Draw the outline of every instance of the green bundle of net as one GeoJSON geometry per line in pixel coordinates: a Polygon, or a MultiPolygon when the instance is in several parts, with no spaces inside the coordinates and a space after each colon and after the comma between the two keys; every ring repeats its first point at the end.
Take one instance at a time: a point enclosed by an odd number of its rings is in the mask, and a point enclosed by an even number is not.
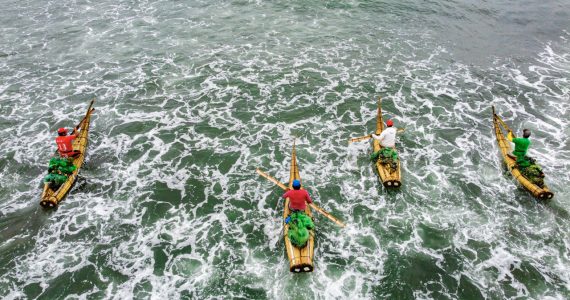
{"type": "Polygon", "coordinates": [[[526,167],[519,167],[519,171],[520,170],[522,175],[526,178],[532,183],[540,187],[544,187],[544,178],[545,176],[541,168],[538,164],[534,163],[532,163],[532,164],[526,167]]]}
{"type": "Polygon", "coordinates": [[[62,185],[66,181],[68,176],[72,174],[77,168],[73,165],[73,160],[69,158],[63,158],[55,157],[50,160],[48,168],[48,172],[49,174],[44,177],[44,182],[49,183],[52,188],[56,188],[62,185]]]}
{"type": "Polygon", "coordinates": [[[61,158],[55,157],[50,159],[48,168],[48,172],[51,173],[60,171],[59,172],[66,175],[70,175],[76,168],[73,164],[73,160],[69,158],[61,158]]]}
{"type": "Polygon", "coordinates": [[[309,239],[310,235],[309,230],[314,229],[314,224],[311,218],[303,212],[293,212],[290,216],[288,236],[292,244],[297,247],[300,248],[304,247],[309,239]]]}
{"type": "Polygon", "coordinates": [[[396,150],[392,149],[394,148],[385,147],[380,150],[376,152],[371,155],[371,160],[375,162],[375,161],[380,160],[381,163],[390,165],[392,169],[396,169],[397,167],[398,156],[396,150]]]}
{"type": "Polygon", "coordinates": [[[58,187],[62,185],[67,180],[67,176],[65,175],[54,173],[50,173],[44,177],[44,182],[49,183],[53,186],[51,187],[58,187]]]}

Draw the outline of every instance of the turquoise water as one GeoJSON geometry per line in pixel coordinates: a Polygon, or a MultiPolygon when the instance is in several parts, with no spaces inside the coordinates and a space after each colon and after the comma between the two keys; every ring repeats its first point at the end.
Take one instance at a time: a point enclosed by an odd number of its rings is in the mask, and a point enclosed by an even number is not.
{"type": "Polygon", "coordinates": [[[10,1],[0,0],[0,171],[0,297],[11,299],[148,299],[206,299],[210,298],[331,299],[566,299],[570,297],[569,171],[570,161],[570,10],[568,1],[479,2],[475,1],[10,1]],[[315,272],[298,275],[289,274],[280,225],[281,207],[276,207],[282,190],[255,174],[258,167],[284,182],[288,181],[290,152],[295,137],[301,177],[316,203],[350,225],[342,230],[323,217],[316,216],[315,272]],[[38,206],[42,183],[57,128],[78,123],[92,97],[97,97],[86,163],[78,183],[56,211],[45,211],[38,206]],[[531,153],[543,165],[554,200],[540,204],[516,184],[503,167],[492,131],[492,104],[516,132],[528,127],[533,131],[531,153]],[[383,190],[368,158],[372,146],[366,142],[347,145],[348,138],[369,134],[375,127],[376,99],[382,95],[384,114],[406,130],[397,141],[403,168],[403,187],[397,192],[383,190]]]}

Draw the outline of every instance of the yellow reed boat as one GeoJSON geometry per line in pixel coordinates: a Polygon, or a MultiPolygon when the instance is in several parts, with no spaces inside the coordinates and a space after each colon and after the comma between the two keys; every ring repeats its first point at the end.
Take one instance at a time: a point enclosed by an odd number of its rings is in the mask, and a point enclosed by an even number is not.
{"type": "Polygon", "coordinates": [[[496,139],[500,149],[503,160],[508,169],[516,180],[535,197],[542,200],[545,200],[553,198],[554,194],[550,191],[546,185],[539,187],[538,185],[534,184],[521,174],[520,170],[516,167],[516,159],[510,156],[513,150],[512,149],[511,142],[507,139],[505,134],[512,131],[507,125],[495,112],[495,109],[493,105],[493,122],[496,139]]]}
{"type": "MultiPolygon", "coordinates": [[[[87,147],[91,113],[93,112],[94,108],[92,108],[95,100],[93,99],[90,104],[85,116],[75,128],[79,130],[79,134],[73,141],[73,150],[80,151],[79,155],[73,158],[73,165],[77,168],[68,177],[66,181],[56,190],[51,189],[49,183],[45,183],[41,197],[40,205],[44,207],[52,208],[57,206],[69,191],[77,179],[78,173],[84,162],[87,147]]],[[[59,155],[57,151],[55,155],[59,155]]]]}
{"type": "MultiPolygon", "coordinates": [[[[388,188],[396,188],[402,186],[401,178],[400,155],[398,154],[397,168],[393,169],[389,164],[383,164],[379,158],[376,162],[375,167],[379,176],[379,178],[383,185],[388,188]]],[[[376,124],[376,130],[375,134],[378,135],[383,131],[384,127],[383,119],[382,116],[381,101],[379,98],[378,105],[376,124]]],[[[379,151],[383,148],[378,140],[373,139],[373,151],[375,152],[379,151]]]]}
{"type": "MultiPolygon", "coordinates": [[[[283,219],[285,245],[291,272],[299,273],[304,272],[312,272],[314,268],[313,266],[314,246],[314,230],[309,230],[309,239],[304,248],[298,248],[292,244],[288,236],[289,229],[289,225],[284,222],[285,219],[290,215],[289,202],[289,198],[286,198],[284,206],[283,219]]],[[[293,188],[292,184],[294,180],[300,180],[302,183],[297,162],[295,144],[294,142],[292,153],[290,172],[290,176],[288,188],[292,190],[293,188]]],[[[312,218],[312,214],[309,204],[305,209],[305,214],[312,218]]],[[[300,189],[303,189],[302,184],[300,189]]]]}
{"type": "MultiPolygon", "coordinates": [[[[284,205],[283,218],[282,220],[284,228],[283,232],[286,250],[289,263],[290,272],[299,273],[308,272],[312,272],[314,268],[313,262],[314,252],[314,230],[309,230],[309,238],[306,245],[301,248],[295,246],[289,239],[289,225],[284,221],[291,213],[289,206],[290,199],[286,197],[284,205]]],[[[302,182],[299,172],[296,156],[295,142],[293,146],[290,170],[290,178],[287,186],[271,176],[258,169],[255,171],[260,175],[279,186],[279,187],[285,191],[293,189],[293,181],[298,180],[302,182]]],[[[312,219],[311,207],[316,210],[343,228],[345,224],[341,222],[313,203],[310,203],[305,209],[305,214],[312,219]]],[[[302,184],[300,189],[303,189],[302,184]]]]}

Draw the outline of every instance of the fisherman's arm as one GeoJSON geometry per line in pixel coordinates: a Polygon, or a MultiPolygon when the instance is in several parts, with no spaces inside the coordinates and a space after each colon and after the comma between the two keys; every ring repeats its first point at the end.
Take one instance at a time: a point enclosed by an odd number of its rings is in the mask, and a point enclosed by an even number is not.
{"type": "Polygon", "coordinates": [[[515,137],[513,133],[511,132],[513,131],[509,131],[508,136],[507,134],[507,139],[512,142],[514,141],[512,140],[516,138],[515,137]]]}
{"type": "Polygon", "coordinates": [[[383,132],[379,135],[373,134],[371,134],[371,137],[379,141],[383,141],[381,140],[384,139],[385,135],[385,132],[383,132]]]}
{"type": "Polygon", "coordinates": [[[313,203],[313,202],[308,192],[305,190],[306,197],[306,201],[309,203],[313,203]]]}

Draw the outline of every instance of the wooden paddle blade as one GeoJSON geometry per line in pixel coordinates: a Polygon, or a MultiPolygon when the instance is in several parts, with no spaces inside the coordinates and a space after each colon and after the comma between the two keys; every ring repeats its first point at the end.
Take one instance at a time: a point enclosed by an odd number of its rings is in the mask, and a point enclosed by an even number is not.
{"type": "Polygon", "coordinates": [[[512,131],[507,124],[503,121],[501,117],[500,117],[496,114],[495,113],[494,118],[507,130],[505,131],[511,132],[512,132],[512,131]]]}
{"type": "Polygon", "coordinates": [[[86,119],[88,115],[89,115],[96,109],[92,108],[92,107],[96,99],[97,98],[93,98],[91,101],[87,110],[87,112],[83,119],[79,122],[74,129],[74,132],[81,127],[81,126],[86,119]]]}
{"type": "Polygon", "coordinates": [[[280,182],[275,178],[264,172],[259,169],[256,169],[256,172],[261,176],[267,179],[277,185],[284,190],[288,190],[288,189],[284,184],[280,182]]]}
{"type": "Polygon", "coordinates": [[[380,134],[383,130],[384,124],[383,125],[382,111],[381,107],[382,101],[381,97],[379,95],[378,100],[377,116],[376,121],[376,134],[380,134]]]}
{"type": "Polygon", "coordinates": [[[340,227],[343,228],[347,225],[345,224],[331,215],[327,212],[315,204],[314,203],[310,203],[309,206],[313,209],[320,213],[327,218],[332,221],[340,227]]]}
{"type": "Polygon", "coordinates": [[[351,138],[349,141],[349,143],[353,142],[357,142],[370,139],[371,137],[372,139],[372,135],[368,135],[364,136],[355,138],[351,138]]]}

